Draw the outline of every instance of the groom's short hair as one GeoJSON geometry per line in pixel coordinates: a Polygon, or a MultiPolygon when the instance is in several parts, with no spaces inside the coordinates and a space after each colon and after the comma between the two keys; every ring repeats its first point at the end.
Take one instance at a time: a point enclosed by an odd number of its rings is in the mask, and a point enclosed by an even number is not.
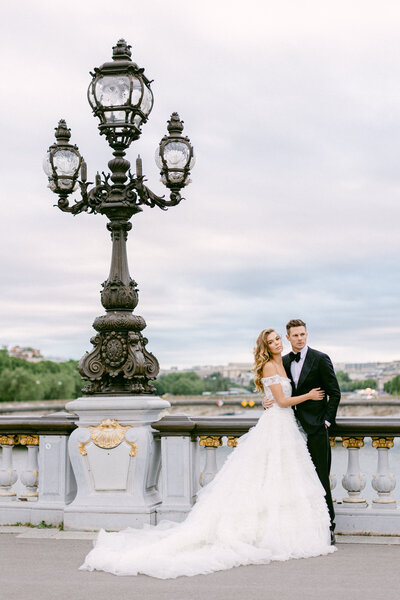
{"type": "Polygon", "coordinates": [[[300,319],[292,319],[287,323],[286,328],[287,333],[289,333],[291,328],[294,327],[304,326],[306,329],[306,323],[300,319]]]}

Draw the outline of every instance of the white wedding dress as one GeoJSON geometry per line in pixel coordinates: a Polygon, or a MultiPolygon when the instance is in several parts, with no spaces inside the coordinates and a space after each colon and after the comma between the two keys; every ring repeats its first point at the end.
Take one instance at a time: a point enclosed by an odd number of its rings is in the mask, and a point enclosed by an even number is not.
{"type": "MultiPolygon", "coordinates": [[[[136,575],[140,573],[162,579],[205,574],[242,565],[257,564],[328,554],[336,549],[330,545],[329,517],[323,490],[308,452],[305,440],[300,432],[292,408],[281,408],[276,404],[265,411],[254,428],[240,438],[236,449],[230,454],[212,482],[200,491],[197,502],[183,523],[162,522],[156,526],[148,526],[143,529],[129,529],[114,533],[100,532],[94,548],[87,556],[81,569],[106,571],[118,575],[136,575]]],[[[292,395],[289,379],[277,375],[262,379],[266,396],[273,397],[268,385],[280,383],[286,396],[292,395]]]]}

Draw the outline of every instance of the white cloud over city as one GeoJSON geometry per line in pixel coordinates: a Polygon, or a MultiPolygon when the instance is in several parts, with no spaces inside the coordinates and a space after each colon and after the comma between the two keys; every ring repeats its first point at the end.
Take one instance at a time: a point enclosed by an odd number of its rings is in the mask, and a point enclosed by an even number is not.
{"type": "Polygon", "coordinates": [[[163,193],[153,155],[172,111],[179,111],[198,158],[184,202],[166,212],[147,208],[134,219],[128,247],[131,274],[141,289],[138,311],[147,321],[148,348],[157,355],[162,366],[250,361],[255,337],[264,327],[275,326],[281,333],[288,318],[304,317],[310,330],[310,345],[329,352],[335,362],[399,359],[400,237],[400,6],[393,2],[250,1],[246,3],[205,0],[201,3],[148,1],[30,2],[23,0],[15,7],[3,7],[0,42],[3,70],[0,119],[2,181],[0,343],[36,346],[46,355],[78,358],[91,347],[92,320],[103,311],[98,290],[108,274],[111,247],[104,216],[83,215],[72,217],[53,208],[56,198],[47,188],[41,162],[59,118],[65,118],[88,165],[89,180],[106,167],[111,154],[104,139],[100,138],[86,98],[90,70],[110,59],[112,46],[123,36],[132,45],[133,57],[153,81],[155,104],[140,141],[132,145],[127,157],[133,162],[140,151],[150,188],[163,193]]]}

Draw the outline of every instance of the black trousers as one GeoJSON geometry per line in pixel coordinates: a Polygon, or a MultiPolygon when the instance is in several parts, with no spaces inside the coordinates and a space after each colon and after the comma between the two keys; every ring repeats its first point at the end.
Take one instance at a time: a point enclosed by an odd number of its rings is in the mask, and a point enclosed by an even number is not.
{"type": "Polygon", "coordinates": [[[330,447],[328,430],[324,427],[315,432],[316,433],[307,434],[307,446],[319,478],[325,490],[325,496],[330,518],[331,526],[331,530],[333,531],[335,527],[334,518],[335,520],[335,514],[332,500],[329,475],[331,466],[331,447],[330,447]]]}

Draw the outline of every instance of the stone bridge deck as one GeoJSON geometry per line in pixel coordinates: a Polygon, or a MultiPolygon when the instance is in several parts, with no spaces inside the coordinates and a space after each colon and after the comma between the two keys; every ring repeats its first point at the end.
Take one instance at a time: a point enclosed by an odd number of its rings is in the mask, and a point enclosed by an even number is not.
{"type": "Polygon", "coordinates": [[[109,600],[114,597],[120,600],[238,600],[318,600],[332,600],[345,597],[361,600],[385,600],[396,597],[400,582],[399,568],[400,560],[400,537],[352,537],[342,536],[338,537],[337,552],[329,556],[275,563],[263,566],[246,566],[205,576],[161,581],[144,576],[132,577],[117,577],[101,572],[88,573],[79,571],[78,567],[91,547],[94,534],[82,532],[0,526],[0,577],[1,587],[12,600],[55,600],[109,600]]]}

